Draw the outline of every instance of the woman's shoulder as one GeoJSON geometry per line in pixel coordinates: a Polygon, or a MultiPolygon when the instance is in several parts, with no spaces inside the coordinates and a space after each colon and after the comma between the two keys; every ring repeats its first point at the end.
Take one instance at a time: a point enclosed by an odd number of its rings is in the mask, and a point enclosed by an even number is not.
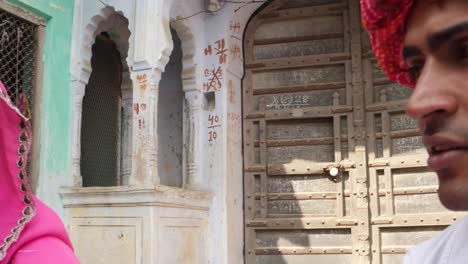
{"type": "Polygon", "coordinates": [[[76,257],[72,249],[65,242],[60,239],[56,237],[48,236],[37,238],[22,245],[15,253],[11,261],[12,264],[27,264],[31,263],[38,264],[48,264],[52,263],[69,264],[80,264],[76,257]]]}
{"type": "Polygon", "coordinates": [[[21,236],[23,239],[30,240],[34,240],[40,237],[55,237],[63,242],[70,247],[72,247],[65,227],[62,221],[56,213],[38,199],[34,197],[36,210],[36,213],[32,220],[27,224],[21,236]]]}
{"type": "Polygon", "coordinates": [[[36,213],[32,220],[27,224],[16,243],[13,244],[10,250],[12,264],[19,263],[23,264],[32,263],[38,264],[47,263],[70,263],[74,264],[79,263],[74,254],[72,245],[63,223],[56,213],[36,198],[34,198],[36,213]]]}

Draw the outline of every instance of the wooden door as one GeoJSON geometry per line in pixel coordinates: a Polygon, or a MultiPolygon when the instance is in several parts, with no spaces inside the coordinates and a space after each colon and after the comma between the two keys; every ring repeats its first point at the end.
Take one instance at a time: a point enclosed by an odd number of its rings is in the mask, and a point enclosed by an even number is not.
{"type": "Polygon", "coordinates": [[[245,231],[245,255],[247,264],[364,263],[400,263],[403,255],[409,247],[434,235],[459,216],[444,209],[437,199],[437,180],[435,175],[426,168],[426,155],[414,122],[404,115],[403,108],[411,90],[389,82],[379,70],[369,46],[369,42],[361,27],[358,1],[346,0],[278,0],[272,2],[256,15],[248,25],[245,40],[246,75],[243,84],[244,134],[245,231]]]}
{"type": "Polygon", "coordinates": [[[447,226],[464,216],[463,213],[450,212],[442,206],[437,196],[438,183],[436,174],[428,169],[427,164],[428,156],[417,128],[417,123],[405,114],[404,108],[412,90],[389,81],[378,65],[371,50],[367,37],[363,35],[363,69],[365,100],[368,169],[369,199],[371,222],[372,263],[394,264],[401,263],[404,255],[408,249],[435,236],[447,226]]]}

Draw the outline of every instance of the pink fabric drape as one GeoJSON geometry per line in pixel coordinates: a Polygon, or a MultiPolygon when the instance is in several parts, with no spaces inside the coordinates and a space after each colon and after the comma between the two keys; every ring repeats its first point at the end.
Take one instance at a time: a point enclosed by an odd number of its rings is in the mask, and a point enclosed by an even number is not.
{"type": "Polygon", "coordinates": [[[74,254],[72,246],[63,224],[55,213],[36,198],[32,193],[27,182],[26,167],[27,159],[31,143],[31,129],[28,121],[11,102],[4,86],[0,81],[0,215],[0,264],[41,264],[68,263],[75,264],[79,263],[74,254]]]}

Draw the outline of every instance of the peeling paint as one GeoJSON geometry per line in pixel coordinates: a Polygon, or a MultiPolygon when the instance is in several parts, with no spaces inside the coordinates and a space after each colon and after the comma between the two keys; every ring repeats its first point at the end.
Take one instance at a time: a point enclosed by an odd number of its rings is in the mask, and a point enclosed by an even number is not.
{"type": "Polygon", "coordinates": [[[52,3],[49,3],[49,6],[57,10],[63,11],[61,10],[63,10],[62,6],[52,3]]]}

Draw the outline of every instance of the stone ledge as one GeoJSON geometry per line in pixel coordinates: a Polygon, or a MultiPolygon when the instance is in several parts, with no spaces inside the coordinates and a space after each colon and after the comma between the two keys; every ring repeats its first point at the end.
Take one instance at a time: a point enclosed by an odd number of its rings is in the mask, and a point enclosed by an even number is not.
{"type": "Polygon", "coordinates": [[[212,194],[207,192],[201,192],[158,185],[160,186],[130,186],[102,187],[62,188],[60,193],[63,200],[64,208],[103,207],[124,207],[147,206],[156,206],[163,207],[182,208],[205,211],[209,210],[212,194]]]}

